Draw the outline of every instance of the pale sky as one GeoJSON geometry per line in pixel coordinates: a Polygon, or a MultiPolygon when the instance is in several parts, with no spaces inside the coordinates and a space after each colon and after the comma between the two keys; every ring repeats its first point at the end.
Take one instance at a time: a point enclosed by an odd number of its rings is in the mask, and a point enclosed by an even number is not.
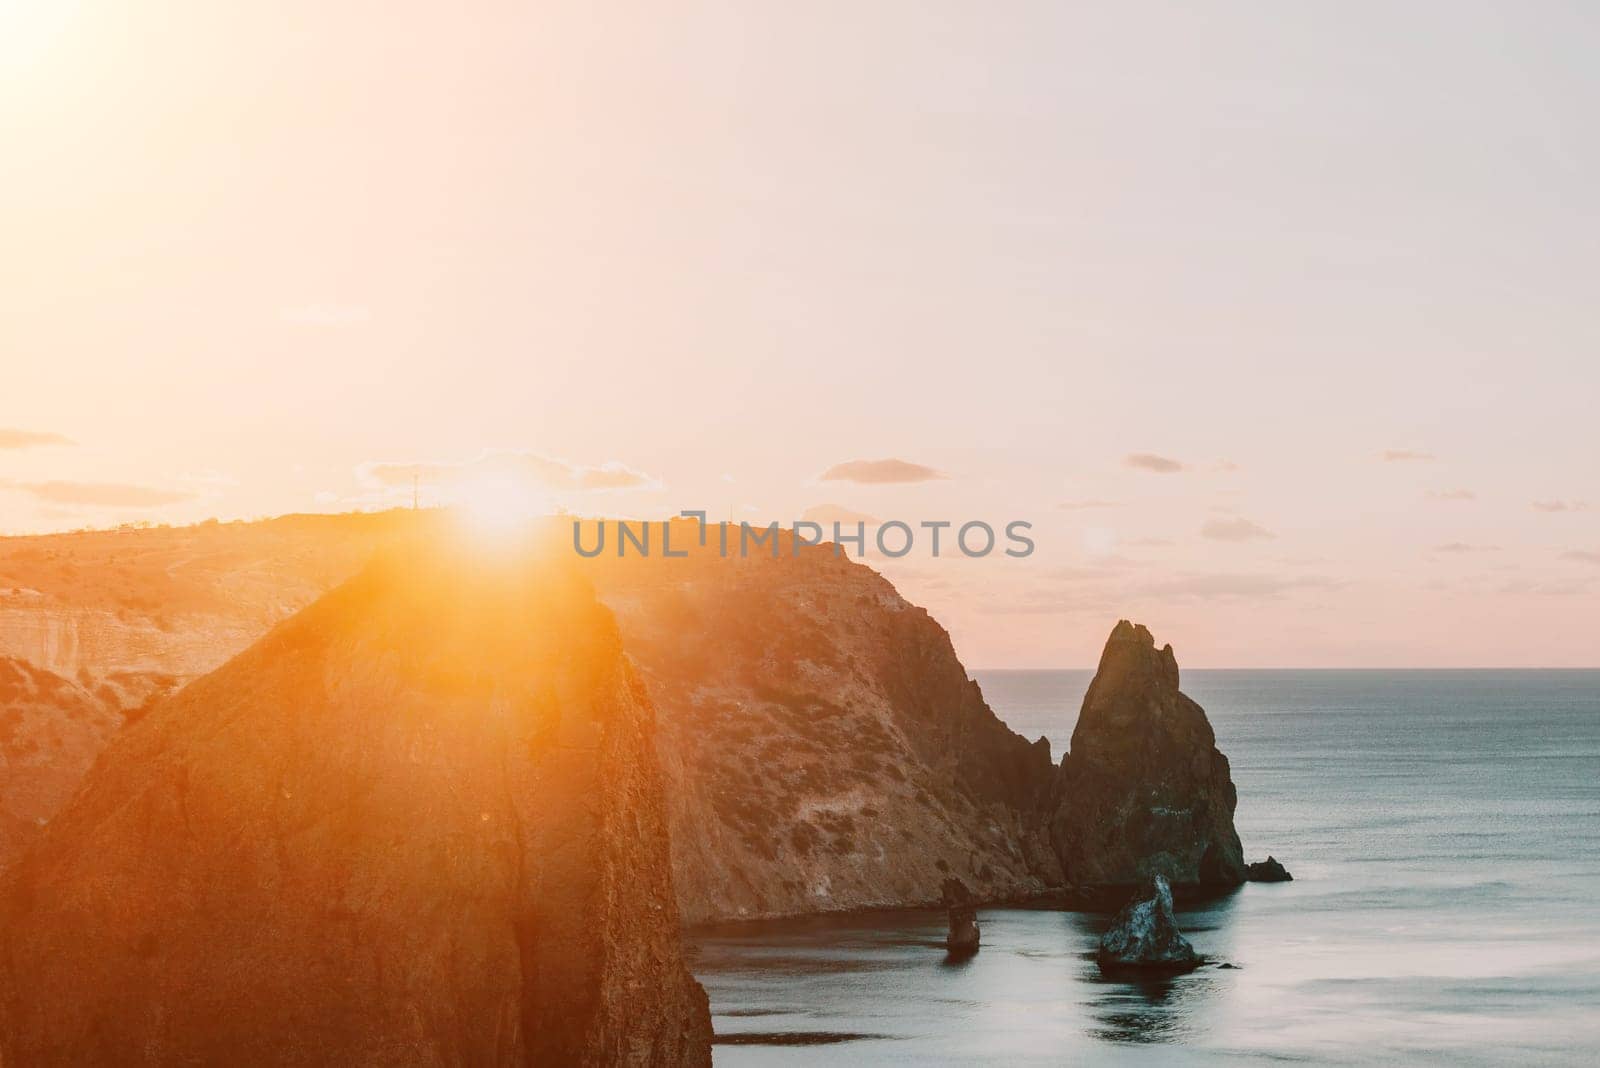
{"type": "Polygon", "coordinates": [[[390,464],[535,472],[549,501],[594,514],[660,515],[691,507],[765,522],[828,504],[888,519],[1031,520],[1038,549],[1028,560],[909,559],[884,570],[948,626],[968,667],[1089,665],[1118,616],[1143,621],[1190,666],[1600,666],[1600,317],[1600,14],[1587,4],[804,4],[546,5],[108,3],[0,0],[0,532],[370,507],[410,495],[390,464]],[[835,464],[886,458],[947,476],[893,484],[821,478],[835,464]]]}

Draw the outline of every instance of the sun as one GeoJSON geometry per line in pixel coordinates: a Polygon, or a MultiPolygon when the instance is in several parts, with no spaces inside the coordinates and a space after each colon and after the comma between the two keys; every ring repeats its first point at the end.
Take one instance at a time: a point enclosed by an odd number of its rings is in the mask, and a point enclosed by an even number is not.
{"type": "Polygon", "coordinates": [[[551,502],[525,480],[509,477],[485,476],[463,484],[450,493],[452,505],[469,531],[477,536],[499,540],[513,538],[526,533],[537,519],[551,512],[551,502]]]}

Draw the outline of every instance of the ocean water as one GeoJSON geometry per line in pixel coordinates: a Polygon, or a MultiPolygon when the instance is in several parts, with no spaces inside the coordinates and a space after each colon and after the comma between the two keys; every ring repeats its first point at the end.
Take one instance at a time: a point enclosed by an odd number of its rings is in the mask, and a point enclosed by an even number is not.
{"type": "MultiPolygon", "coordinates": [[[[695,970],[711,995],[718,1065],[1046,1063],[1181,1064],[1249,1060],[1313,1063],[1600,1064],[1600,671],[1240,671],[1184,671],[1184,689],[1206,708],[1240,793],[1236,821],[1249,860],[1274,854],[1296,877],[1288,884],[1248,884],[1225,897],[1179,910],[1180,924],[1200,952],[1218,963],[1185,976],[1141,983],[1106,980],[1091,957],[1108,916],[1084,911],[982,910],[983,949],[961,964],[945,960],[942,913],[910,911],[739,925],[695,933],[695,970]]],[[[990,706],[1018,732],[1049,737],[1057,760],[1068,740],[1090,672],[978,672],[990,706]]]]}

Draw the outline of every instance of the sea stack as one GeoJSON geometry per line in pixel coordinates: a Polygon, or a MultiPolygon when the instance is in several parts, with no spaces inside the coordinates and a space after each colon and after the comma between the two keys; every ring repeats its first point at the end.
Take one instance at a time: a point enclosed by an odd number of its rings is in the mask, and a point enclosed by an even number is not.
{"type": "Polygon", "coordinates": [[[943,901],[948,911],[947,949],[951,955],[964,956],[977,952],[980,944],[980,930],[976,920],[976,907],[968,888],[959,879],[946,879],[943,885],[943,901]]]}
{"type": "Polygon", "coordinates": [[[76,794],[0,885],[0,1064],[126,1063],[710,1065],[707,997],[684,967],[653,738],[653,710],[624,657],[613,619],[565,564],[481,559],[460,546],[427,544],[375,565],[279,626],[234,659],[160,703],[111,742],[76,794]]]}
{"type": "Polygon", "coordinates": [[[1236,885],[1246,877],[1241,847],[1232,819],[1237,800],[1227,758],[1215,747],[1214,733],[1201,707],[1179,691],[1179,668],[1170,644],[1158,650],[1149,630],[1124,620],[1113,629],[1085,699],[1060,772],[1050,836],[1068,883],[1083,887],[1134,885],[1159,874],[1175,885],[1236,885]]]}
{"type": "Polygon", "coordinates": [[[1103,970],[1130,968],[1173,971],[1186,971],[1200,965],[1201,959],[1178,929],[1170,887],[1164,876],[1156,875],[1144,883],[1117,915],[1103,936],[1097,952],[1097,960],[1103,970]]]}

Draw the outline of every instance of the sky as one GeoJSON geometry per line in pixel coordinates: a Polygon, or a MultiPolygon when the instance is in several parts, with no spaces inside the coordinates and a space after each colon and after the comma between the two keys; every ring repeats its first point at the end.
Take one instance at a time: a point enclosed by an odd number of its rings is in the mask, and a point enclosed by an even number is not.
{"type": "Polygon", "coordinates": [[[593,515],[658,516],[696,508],[755,523],[843,510],[884,520],[1030,521],[1036,549],[1028,558],[867,558],[946,625],[968,667],[1090,666],[1118,617],[1142,621],[1189,666],[1600,666],[1600,320],[1592,313],[1600,279],[1600,14],[1589,4],[749,4],[91,3],[0,0],[0,533],[408,504],[415,471],[425,503],[446,503],[463,485],[593,515]]]}

